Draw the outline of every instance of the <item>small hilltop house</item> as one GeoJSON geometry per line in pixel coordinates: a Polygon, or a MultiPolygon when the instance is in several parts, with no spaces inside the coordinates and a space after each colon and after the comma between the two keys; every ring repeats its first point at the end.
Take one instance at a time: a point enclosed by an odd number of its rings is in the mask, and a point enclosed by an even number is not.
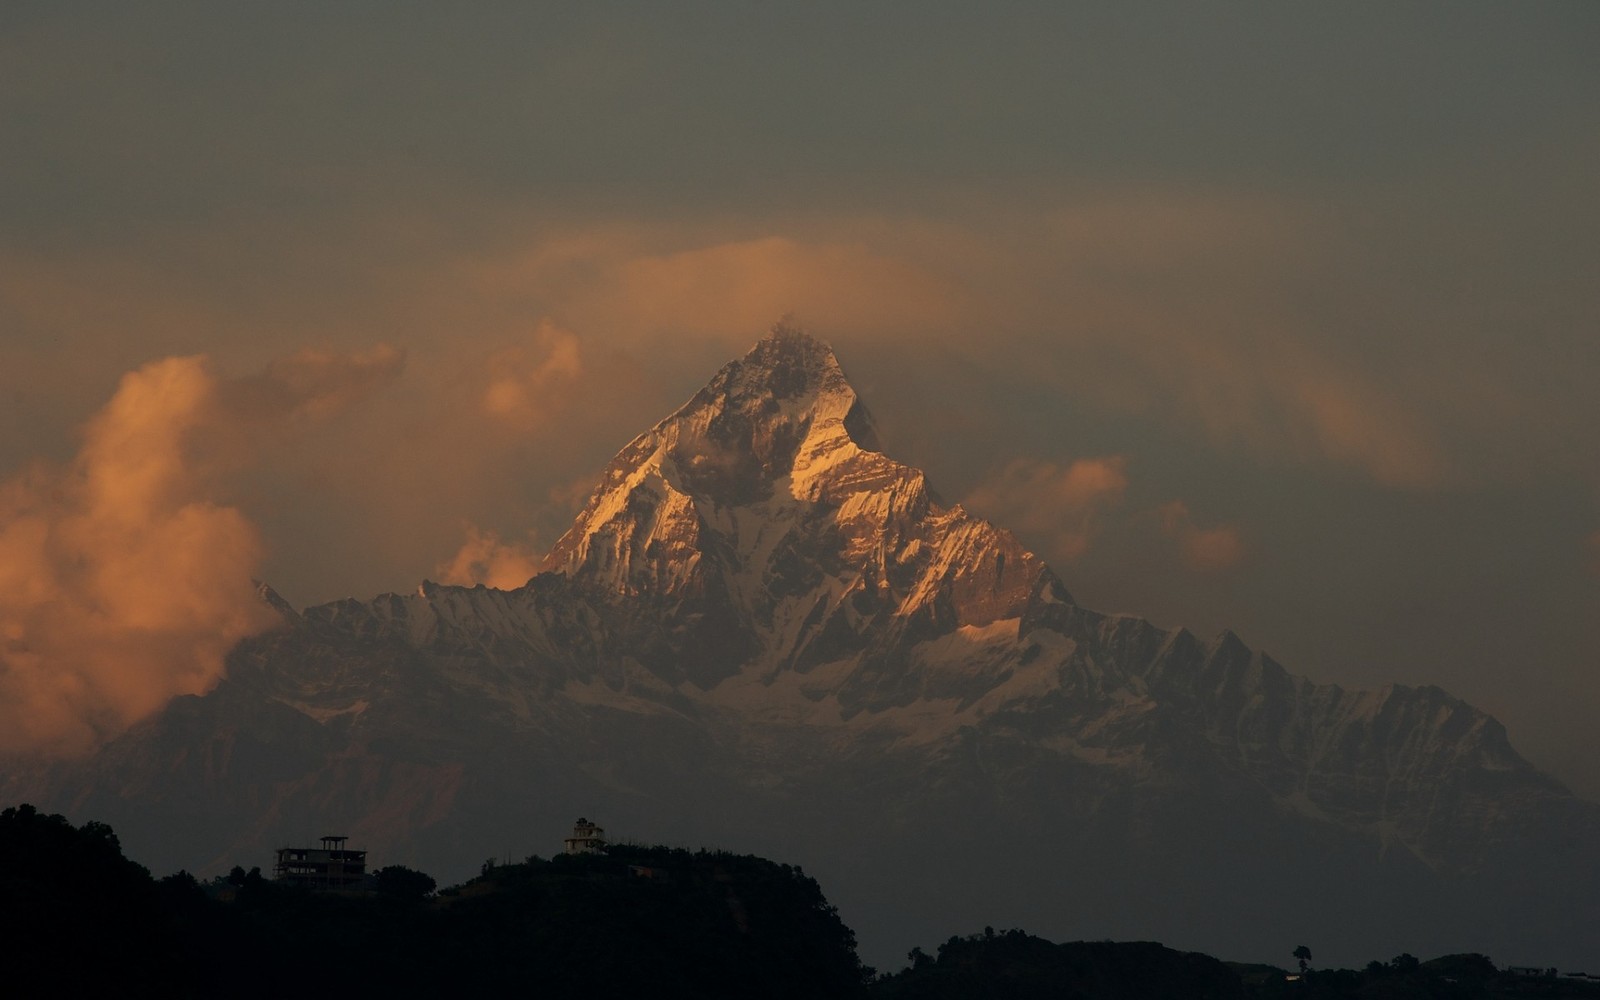
{"type": "Polygon", "coordinates": [[[575,825],[572,835],[565,839],[565,854],[599,853],[605,846],[604,830],[599,826],[580,816],[575,825]]]}

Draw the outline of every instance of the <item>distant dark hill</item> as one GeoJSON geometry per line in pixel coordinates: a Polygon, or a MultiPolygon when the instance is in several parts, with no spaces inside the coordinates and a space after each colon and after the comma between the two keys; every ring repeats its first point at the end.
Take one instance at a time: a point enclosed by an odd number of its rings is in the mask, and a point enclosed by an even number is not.
{"type": "Polygon", "coordinates": [[[94,987],[113,982],[146,982],[162,968],[164,943],[174,938],[180,924],[146,869],[124,858],[112,828],[94,821],[75,828],[63,816],[40,813],[29,804],[0,811],[0,946],[5,954],[0,975],[0,991],[12,996],[86,996],[94,987]],[[49,994],[35,991],[48,984],[49,994]]]}
{"type": "Polygon", "coordinates": [[[428,900],[418,892],[322,893],[274,884],[254,873],[235,877],[225,900],[213,899],[186,874],[154,882],[145,869],[123,858],[111,828],[94,822],[78,827],[25,806],[0,813],[0,928],[7,954],[4,982],[8,995],[325,996],[511,995],[825,1000],[862,996],[869,973],[858,963],[853,936],[813,880],[797,869],[750,856],[649,847],[616,847],[603,854],[567,856],[487,869],[480,877],[428,900]]]}
{"type": "Polygon", "coordinates": [[[809,1000],[1396,1000],[1502,1000],[1506,998],[1600,998],[1600,982],[1498,970],[1483,954],[1450,955],[1423,963],[1406,954],[1361,970],[1317,970],[1293,980],[1279,967],[1238,965],[1148,942],[1051,942],[1017,930],[949,938],[932,957],[913,949],[910,967],[874,980],[858,960],[854,937],[814,880],[795,867],[747,855],[631,845],[510,865],[485,864],[481,876],[429,897],[430,877],[394,866],[381,870],[376,891],[327,893],[279,885],[241,868],[203,885],[183,872],[158,880],[122,854],[115,831],[97,821],[78,826],[25,805],[0,811],[0,942],[5,950],[0,996],[326,997],[511,996],[809,1000]]]}
{"type": "Polygon", "coordinates": [[[1534,997],[1585,1000],[1600,998],[1600,982],[1548,972],[1502,971],[1482,954],[1454,954],[1423,962],[1406,953],[1386,962],[1371,961],[1364,970],[1314,969],[1296,974],[1273,966],[1222,962],[1205,954],[1179,952],[1151,942],[1077,942],[1058,944],[1015,930],[995,934],[991,929],[980,935],[949,938],[933,957],[914,949],[911,967],[877,980],[872,986],[872,1000],[1213,1000],[1509,1000],[1534,997]]]}
{"type": "Polygon", "coordinates": [[[874,984],[874,1000],[1089,1000],[1093,998],[1217,1000],[1243,1000],[1250,996],[1238,975],[1221,961],[1203,954],[1179,952],[1151,942],[1081,942],[1058,944],[1015,930],[951,939],[938,949],[937,958],[913,951],[913,966],[874,984]]]}
{"type": "Polygon", "coordinates": [[[455,980],[478,990],[513,989],[533,982],[559,995],[810,998],[859,996],[869,973],[857,960],[854,937],[814,881],[797,868],[746,855],[654,847],[612,846],[604,854],[570,855],[494,868],[438,900],[439,945],[470,961],[472,969],[455,980]]]}

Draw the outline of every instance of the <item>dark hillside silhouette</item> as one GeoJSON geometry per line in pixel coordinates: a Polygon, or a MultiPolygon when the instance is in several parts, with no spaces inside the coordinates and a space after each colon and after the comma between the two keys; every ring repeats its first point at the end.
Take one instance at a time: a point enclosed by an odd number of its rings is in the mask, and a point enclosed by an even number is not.
{"type": "Polygon", "coordinates": [[[396,865],[378,870],[372,891],[321,891],[269,881],[254,867],[204,885],[183,871],[158,880],[122,854],[116,834],[104,823],[73,824],[25,805],[0,812],[0,936],[6,947],[6,996],[328,997],[458,995],[628,996],[797,1000],[1086,1000],[1184,997],[1190,1000],[1496,1000],[1500,998],[1600,998],[1600,982],[1530,970],[1500,970],[1482,954],[1451,955],[1423,962],[1406,953],[1357,971],[1312,969],[1300,976],[1275,967],[1232,964],[1148,942],[1052,942],[1015,930],[949,938],[932,957],[915,948],[909,968],[875,979],[857,958],[855,938],[815,881],[798,868],[748,855],[629,845],[508,865],[486,862],[479,877],[434,894],[430,875],[396,865]]]}
{"type": "Polygon", "coordinates": [[[1073,1000],[1108,997],[1131,999],[1184,997],[1190,1000],[1242,1000],[1249,996],[1238,975],[1212,956],[1178,952],[1154,943],[1077,942],[1059,945],[1014,929],[996,935],[993,931],[965,938],[953,937],[939,947],[936,959],[914,951],[912,967],[877,982],[874,996],[888,1000],[1073,1000]]]}
{"type": "Polygon", "coordinates": [[[0,926],[9,954],[6,982],[21,995],[64,995],[288,996],[477,995],[512,991],[595,996],[833,998],[861,996],[870,973],[857,960],[854,937],[812,879],[798,869],[749,856],[654,847],[613,847],[603,853],[486,867],[481,877],[434,896],[432,877],[396,865],[379,870],[373,892],[323,892],[277,884],[241,867],[215,884],[218,900],[186,872],[155,881],[144,868],[124,858],[112,829],[92,821],[76,829],[61,815],[45,815],[26,805],[0,813],[0,926]]]}

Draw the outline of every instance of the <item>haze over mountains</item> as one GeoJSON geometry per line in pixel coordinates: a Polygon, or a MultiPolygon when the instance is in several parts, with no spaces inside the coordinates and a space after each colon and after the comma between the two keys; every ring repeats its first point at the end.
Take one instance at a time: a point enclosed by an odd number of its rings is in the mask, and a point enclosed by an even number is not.
{"type": "Polygon", "coordinates": [[[1057,575],[1006,531],[941,500],[919,472],[880,452],[870,417],[828,346],[780,326],[671,415],[622,449],[537,576],[516,591],[440,586],[295,610],[265,588],[284,625],[237,645],[224,680],[205,696],[184,696],[83,762],[14,761],[0,778],[0,797],[111,822],[131,854],[160,871],[266,864],[271,848],[335,830],[369,849],[378,864],[403,863],[458,882],[460,858],[550,853],[579,813],[637,840],[716,846],[792,859],[818,877],[878,965],[960,927],[1021,926],[1050,938],[1145,938],[1234,958],[1278,958],[1303,941],[1337,964],[1394,954],[1485,951],[1500,960],[1581,968],[1598,964],[1600,811],[1521,759],[1497,721],[1435,687],[1350,691],[1297,678],[1229,632],[1209,639],[1079,607],[1057,575]]]}

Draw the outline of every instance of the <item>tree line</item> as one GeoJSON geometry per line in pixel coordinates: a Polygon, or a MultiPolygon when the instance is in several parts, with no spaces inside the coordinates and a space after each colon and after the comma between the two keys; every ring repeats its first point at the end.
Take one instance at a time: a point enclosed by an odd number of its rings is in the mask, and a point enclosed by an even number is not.
{"type": "Polygon", "coordinates": [[[1300,971],[1233,963],[1141,942],[1052,943],[1015,929],[950,938],[931,955],[914,948],[904,970],[880,975],[860,962],[854,935],[813,879],[797,867],[743,854],[615,844],[603,852],[485,865],[477,879],[438,891],[432,877],[397,865],[378,870],[370,892],[320,892],[282,885],[241,866],[205,883],[182,871],[158,879],[123,855],[115,832],[103,823],[74,824],[24,805],[0,811],[0,939],[7,952],[4,986],[10,995],[331,996],[409,995],[429,992],[720,998],[935,1000],[1084,1000],[1181,996],[1202,1000],[1372,998],[1600,997],[1600,984],[1508,976],[1482,955],[1450,956],[1423,963],[1407,954],[1357,970],[1311,970],[1309,947],[1294,951],[1300,971]]]}

